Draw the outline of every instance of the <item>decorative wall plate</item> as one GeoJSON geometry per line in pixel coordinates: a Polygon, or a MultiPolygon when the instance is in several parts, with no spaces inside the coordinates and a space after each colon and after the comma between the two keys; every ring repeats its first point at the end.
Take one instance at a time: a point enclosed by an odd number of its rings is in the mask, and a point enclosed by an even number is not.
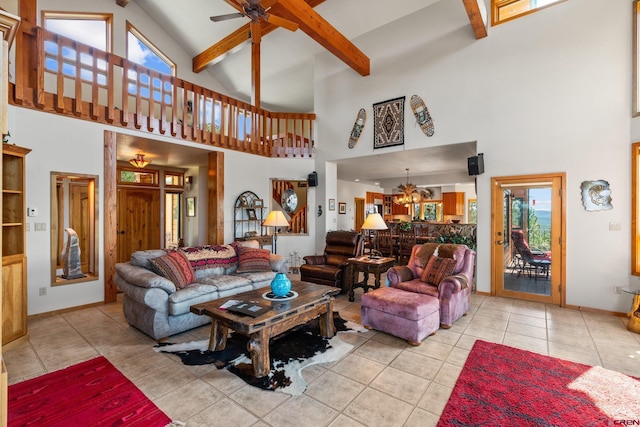
{"type": "Polygon", "coordinates": [[[611,193],[608,182],[604,180],[597,180],[595,181],[586,181],[582,182],[581,187],[582,201],[584,206],[587,211],[608,210],[612,210],[611,197],[611,193]]]}
{"type": "Polygon", "coordinates": [[[422,131],[429,137],[433,136],[434,132],[434,127],[432,119],[426,106],[422,98],[417,95],[413,95],[410,100],[410,104],[417,122],[421,128],[422,131]]]}
{"type": "Polygon", "coordinates": [[[350,149],[354,148],[357,143],[363,129],[364,125],[366,121],[366,112],[364,109],[360,109],[358,113],[357,117],[350,135],[349,140],[348,146],[350,149]]]}

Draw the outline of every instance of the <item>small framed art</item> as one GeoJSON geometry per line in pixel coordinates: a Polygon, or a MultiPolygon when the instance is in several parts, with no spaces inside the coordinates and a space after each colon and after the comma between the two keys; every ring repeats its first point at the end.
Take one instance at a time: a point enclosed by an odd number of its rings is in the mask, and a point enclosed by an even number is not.
{"type": "Polygon", "coordinates": [[[338,205],[338,213],[341,214],[346,214],[346,203],[344,202],[339,202],[338,205]]]}
{"type": "Polygon", "coordinates": [[[255,199],[253,202],[253,207],[258,209],[263,207],[263,199],[255,199]]]}
{"type": "Polygon", "coordinates": [[[247,216],[249,220],[257,220],[256,212],[255,209],[251,208],[247,209],[247,216]]]}
{"type": "Polygon", "coordinates": [[[335,211],[335,199],[329,199],[328,206],[329,211],[335,211]]]}
{"type": "Polygon", "coordinates": [[[196,201],[195,197],[187,197],[186,200],[186,216],[189,217],[195,217],[196,215],[196,201]]]}

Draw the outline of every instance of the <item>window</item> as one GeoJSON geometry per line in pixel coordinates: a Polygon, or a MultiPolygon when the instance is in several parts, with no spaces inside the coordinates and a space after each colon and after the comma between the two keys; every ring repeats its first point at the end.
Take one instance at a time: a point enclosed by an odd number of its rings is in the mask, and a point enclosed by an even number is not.
{"type": "Polygon", "coordinates": [[[496,25],[536,11],[560,2],[565,1],[566,0],[492,0],[492,25],[496,25]]]}
{"type": "Polygon", "coordinates": [[[180,246],[180,241],[182,238],[182,192],[171,192],[167,191],[165,194],[165,248],[174,248],[180,246]]]}
{"type": "MultiPolygon", "coordinates": [[[[127,21],[127,59],[132,62],[138,64],[162,74],[176,76],[176,65],[127,21]]],[[[135,95],[139,86],[141,96],[148,99],[152,92],[154,100],[159,102],[164,98],[165,103],[171,104],[171,99],[172,85],[168,82],[163,82],[160,78],[152,77],[146,72],[141,72],[139,76],[135,71],[129,70],[129,93],[135,95]]]]}
{"type": "Polygon", "coordinates": [[[468,216],[467,223],[472,224],[476,224],[477,222],[477,199],[468,199],[468,205],[467,214],[468,216]]]}
{"type": "Polygon", "coordinates": [[[158,186],[158,173],[156,170],[146,169],[142,170],[123,167],[117,167],[118,177],[118,184],[139,185],[147,185],[158,186]]]}
{"type": "MultiPolygon", "coordinates": [[[[112,44],[112,14],[63,13],[42,11],[42,19],[44,28],[50,31],[106,52],[110,52],[112,44]]],[[[80,56],[81,68],[81,76],[84,81],[93,82],[93,73],[97,74],[96,82],[103,87],[107,81],[106,75],[107,65],[104,60],[97,60],[97,70],[93,70],[93,56],[81,52],[80,56]]],[[[45,44],[45,70],[54,73],[58,73],[58,63],[56,57],[60,47],[57,43],[48,40],[45,44]]],[[[62,66],[63,74],[70,77],[75,77],[76,69],[77,53],[75,49],[68,47],[61,47],[64,60],[62,66]]]]}

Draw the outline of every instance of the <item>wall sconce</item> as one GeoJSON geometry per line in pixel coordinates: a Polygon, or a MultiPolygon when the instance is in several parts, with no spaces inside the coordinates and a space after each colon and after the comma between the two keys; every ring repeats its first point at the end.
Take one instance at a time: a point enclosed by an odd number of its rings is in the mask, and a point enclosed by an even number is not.
{"type": "Polygon", "coordinates": [[[186,190],[189,191],[191,190],[191,187],[193,183],[193,176],[186,176],[185,178],[186,190]]]}
{"type": "Polygon", "coordinates": [[[317,216],[319,217],[321,216],[323,212],[322,211],[322,206],[320,205],[318,205],[317,216]]]}

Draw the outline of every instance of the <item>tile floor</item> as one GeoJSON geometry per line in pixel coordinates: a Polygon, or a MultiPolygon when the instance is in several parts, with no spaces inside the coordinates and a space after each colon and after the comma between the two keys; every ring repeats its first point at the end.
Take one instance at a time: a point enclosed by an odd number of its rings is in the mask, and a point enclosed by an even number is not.
{"type": "MultiPolygon", "coordinates": [[[[315,365],[303,371],[309,387],[303,395],[297,397],[253,388],[228,372],[208,366],[185,367],[177,357],[153,352],[154,341],[126,324],[120,302],[29,321],[30,341],[4,352],[11,384],[101,355],[106,357],[129,378],[172,419],[186,422],[189,427],[204,426],[428,426],[436,424],[475,340],[482,339],[588,364],[601,366],[640,377],[640,335],[627,331],[625,318],[588,313],[537,303],[473,295],[471,311],[448,330],[440,330],[416,348],[399,339],[376,331],[340,335],[356,347],[345,358],[330,365],[315,365]]],[[[337,297],[335,306],[344,318],[360,322],[359,289],[354,303],[350,303],[345,295],[337,297]]],[[[208,338],[208,326],[172,337],[172,342],[208,338]]]]}

